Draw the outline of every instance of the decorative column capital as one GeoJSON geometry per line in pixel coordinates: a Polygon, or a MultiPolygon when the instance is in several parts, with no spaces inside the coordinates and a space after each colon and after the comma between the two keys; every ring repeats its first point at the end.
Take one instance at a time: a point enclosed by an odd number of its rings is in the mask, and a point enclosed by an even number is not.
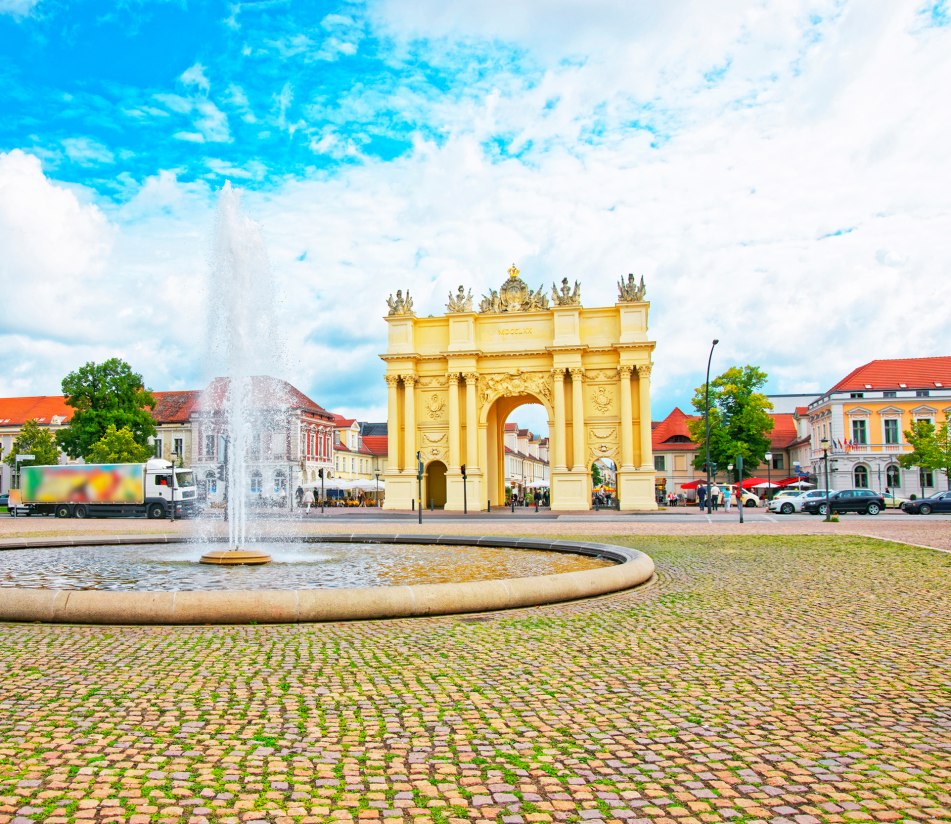
{"type": "Polygon", "coordinates": [[[573,381],[578,382],[583,381],[585,374],[585,370],[580,367],[574,367],[569,370],[571,377],[573,381]]]}
{"type": "Polygon", "coordinates": [[[551,371],[554,380],[563,382],[565,378],[565,368],[553,368],[551,371]]]}
{"type": "Polygon", "coordinates": [[[449,382],[457,382],[460,376],[460,372],[456,371],[450,371],[446,373],[446,377],[449,382]]]}
{"type": "Polygon", "coordinates": [[[637,365],[637,370],[639,378],[649,378],[651,374],[651,364],[637,365]]]}
{"type": "Polygon", "coordinates": [[[385,375],[385,380],[389,388],[390,387],[396,387],[400,379],[400,375],[390,374],[385,375]]]}
{"type": "Polygon", "coordinates": [[[411,374],[407,374],[401,376],[405,386],[408,388],[412,388],[418,380],[417,376],[411,374]]]}
{"type": "Polygon", "coordinates": [[[620,365],[618,368],[618,374],[621,379],[630,379],[632,375],[634,368],[630,365],[620,365]]]}
{"type": "Polygon", "coordinates": [[[467,385],[476,385],[478,382],[478,373],[469,372],[464,374],[464,377],[467,385]]]}

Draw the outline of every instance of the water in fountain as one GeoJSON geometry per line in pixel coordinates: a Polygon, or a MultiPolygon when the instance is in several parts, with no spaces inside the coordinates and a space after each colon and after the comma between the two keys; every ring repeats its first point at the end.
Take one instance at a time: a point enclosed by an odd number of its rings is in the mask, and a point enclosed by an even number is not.
{"type": "Polygon", "coordinates": [[[242,212],[239,192],[226,183],[220,194],[216,223],[209,300],[208,346],[213,374],[217,376],[202,398],[201,407],[211,430],[225,442],[227,451],[226,490],[229,547],[239,548],[257,537],[249,501],[253,493],[260,499],[260,489],[252,493],[249,463],[270,454],[276,436],[283,450],[288,433],[286,384],[269,376],[283,368],[284,350],[275,313],[276,288],[259,225],[242,212]]]}

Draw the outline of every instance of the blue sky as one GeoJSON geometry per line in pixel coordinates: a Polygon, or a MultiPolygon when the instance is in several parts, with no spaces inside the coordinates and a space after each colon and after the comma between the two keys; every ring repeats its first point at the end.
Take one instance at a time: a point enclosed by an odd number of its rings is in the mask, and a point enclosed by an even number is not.
{"type": "Polygon", "coordinates": [[[0,318],[2,395],[55,394],[62,376],[86,360],[125,356],[155,389],[200,387],[214,367],[202,353],[216,196],[226,179],[244,190],[244,208],[261,225],[274,275],[287,378],[328,408],[365,418],[384,418],[385,296],[399,287],[412,291],[419,314],[442,313],[448,292],[463,282],[478,295],[498,286],[513,261],[531,286],[578,278],[586,306],[614,303],[617,280],[631,271],[647,278],[655,350],[654,417],[689,404],[713,337],[720,338],[713,371],[752,362],[768,371],[772,392],[820,391],[859,364],[875,358],[946,355],[949,312],[945,295],[951,225],[947,195],[951,18],[947,2],[800,0],[719,3],[550,0],[459,2],[82,2],[0,0],[0,272],[7,309],[0,318]]]}

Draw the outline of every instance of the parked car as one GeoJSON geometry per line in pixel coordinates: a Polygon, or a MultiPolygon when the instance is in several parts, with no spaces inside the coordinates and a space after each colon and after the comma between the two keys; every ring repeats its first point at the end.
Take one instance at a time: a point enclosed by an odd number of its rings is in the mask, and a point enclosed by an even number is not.
{"type": "Polygon", "coordinates": [[[920,514],[927,515],[933,512],[951,512],[951,492],[943,492],[924,498],[905,501],[901,506],[902,511],[911,514],[920,514]]]}
{"type": "MultiPolygon", "coordinates": [[[[742,490],[742,498],[743,504],[746,508],[759,506],[759,498],[753,493],[747,490],[742,490]]],[[[737,487],[733,485],[732,502],[736,505],[736,499],[737,487]]],[[[725,489],[725,485],[721,485],[721,492],[725,489]]]]}
{"type": "Polygon", "coordinates": [[[803,503],[802,511],[811,514],[819,514],[826,515],[830,507],[833,513],[854,512],[876,515],[885,507],[883,496],[869,489],[849,489],[835,492],[829,496],[828,501],[824,498],[814,498],[803,503]]]}
{"type": "Polygon", "coordinates": [[[889,491],[885,491],[887,492],[881,493],[884,500],[886,508],[900,509],[904,503],[910,499],[900,496],[894,494],[896,493],[889,491]]]}
{"type": "Polygon", "coordinates": [[[826,489],[814,489],[800,492],[794,496],[791,492],[788,496],[780,498],[775,498],[770,502],[769,511],[784,514],[791,514],[794,512],[802,512],[804,505],[807,501],[818,499],[824,500],[826,496],[826,489]]]}

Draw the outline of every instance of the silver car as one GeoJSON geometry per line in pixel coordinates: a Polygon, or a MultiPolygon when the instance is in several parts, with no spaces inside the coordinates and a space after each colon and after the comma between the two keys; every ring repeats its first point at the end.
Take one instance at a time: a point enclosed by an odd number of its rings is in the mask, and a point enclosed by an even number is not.
{"type": "Polygon", "coordinates": [[[784,514],[790,514],[794,512],[802,512],[802,508],[804,503],[809,500],[822,499],[826,498],[827,492],[825,489],[815,489],[802,492],[797,495],[788,495],[774,499],[770,502],[769,511],[784,514]]]}

